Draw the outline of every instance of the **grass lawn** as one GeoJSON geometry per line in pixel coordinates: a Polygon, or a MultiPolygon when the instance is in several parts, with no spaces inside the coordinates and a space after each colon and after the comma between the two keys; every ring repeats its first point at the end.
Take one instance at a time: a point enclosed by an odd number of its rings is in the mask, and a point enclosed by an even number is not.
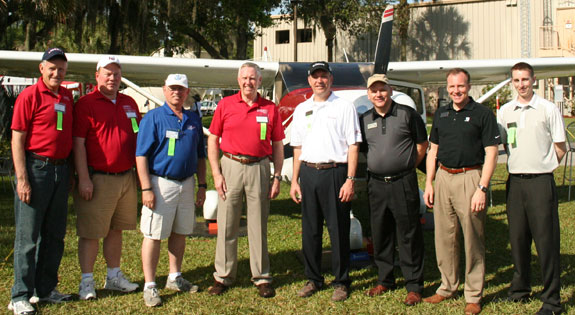
{"type": "MultiPolygon", "coordinates": [[[[75,294],[76,300],[58,305],[41,304],[39,308],[42,314],[142,314],[148,313],[171,314],[207,314],[274,313],[279,314],[314,313],[366,314],[371,313],[394,314],[461,314],[465,305],[462,288],[459,298],[436,305],[422,304],[409,308],[401,304],[406,295],[400,273],[397,269],[398,289],[375,298],[367,297],[363,292],[376,284],[377,272],[375,268],[351,271],[352,285],[351,297],[346,302],[336,303],[330,301],[332,290],[328,289],[306,299],[298,298],[295,293],[306,282],[303,266],[295,255],[301,247],[301,220],[300,209],[288,197],[288,187],[284,182],[281,195],[271,203],[271,214],[269,220],[269,249],[277,296],[271,299],[260,298],[250,280],[247,237],[242,237],[239,242],[239,260],[238,278],[234,286],[221,297],[208,296],[206,289],[212,284],[215,238],[194,237],[188,240],[183,270],[185,277],[200,286],[201,292],[194,294],[178,294],[160,290],[165,305],[151,310],[144,305],[141,291],[129,294],[119,294],[98,289],[98,300],[92,301],[77,301],[77,293],[80,276],[80,271],[77,261],[77,238],[75,234],[75,212],[71,205],[65,252],[60,270],[59,291],[75,294]]],[[[512,272],[504,199],[505,195],[504,185],[493,185],[493,207],[489,209],[486,225],[487,266],[484,299],[484,314],[532,314],[539,309],[541,303],[537,298],[526,304],[514,304],[502,301],[505,297],[512,272]]],[[[567,203],[567,187],[559,186],[561,230],[562,278],[562,301],[568,313],[575,313],[574,301],[575,279],[575,202],[567,203]]],[[[0,258],[0,308],[8,304],[13,280],[13,222],[12,195],[6,182],[0,190],[0,258]]],[[[143,286],[143,275],[141,270],[140,247],[142,237],[138,231],[129,231],[124,234],[123,270],[126,275],[143,286]]],[[[425,231],[425,285],[424,296],[432,295],[441,281],[436,265],[432,231],[425,231]]],[[[354,201],[354,212],[361,221],[365,232],[369,224],[364,192],[360,192],[358,201],[354,201]]],[[[157,281],[162,288],[165,283],[168,271],[166,246],[164,242],[157,281]]],[[[536,253],[532,259],[534,292],[536,297],[542,289],[536,253]]],[[[95,269],[97,288],[104,287],[105,263],[100,254],[95,269]]],[[[493,179],[503,180],[506,176],[504,165],[499,165],[493,179]]],[[[557,184],[561,185],[563,172],[562,167],[556,171],[557,184]]],[[[329,247],[328,233],[324,233],[324,247],[329,247]]],[[[325,278],[329,282],[333,277],[328,273],[325,278]]],[[[420,185],[424,175],[420,174],[420,185]]]]}

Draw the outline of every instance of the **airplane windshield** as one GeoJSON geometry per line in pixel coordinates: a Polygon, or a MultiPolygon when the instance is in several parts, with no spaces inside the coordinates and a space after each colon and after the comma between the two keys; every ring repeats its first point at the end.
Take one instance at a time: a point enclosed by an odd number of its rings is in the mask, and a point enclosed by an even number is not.
{"type": "MultiPolygon", "coordinates": [[[[365,88],[368,76],[373,72],[373,64],[367,63],[330,63],[334,79],[332,87],[356,87],[365,88]]],[[[307,72],[309,67],[309,63],[280,63],[279,69],[288,92],[299,89],[309,87],[307,80],[307,72]]]]}

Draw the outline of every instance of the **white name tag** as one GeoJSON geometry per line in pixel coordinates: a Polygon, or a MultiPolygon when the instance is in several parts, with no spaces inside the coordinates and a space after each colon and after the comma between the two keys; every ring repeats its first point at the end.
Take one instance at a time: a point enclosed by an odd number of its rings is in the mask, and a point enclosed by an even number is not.
{"type": "Polygon", "coordinates": [[[56,103],[55,106],[55,111],[60,112],[66,113],[64,112],[66,112],[66,108],[65,104],[56,103]]]}
{"type": "Polygon", "coordinates": [[[171,130],[167,130],[166,133],[166,138],[174,139],[178,139],[179,136],[178,131],[171,130]]]}
{"type": "Polygon", "coordinates": [[[266,116],[256,116],[256,121],[259,123],[268,123],[268,117],[266,116]]]}
{"type": "Polygon", "coordinates": [[[372,122],[374,123],[371,123],[367,125],[367,129],[372,129],[377,127],[377,122],[372,122]]]}
{"type": "Polygon", "coordinates": [[[126,114],[129,119],[133,118],[137,118],[136,112],[132,111],[127,111],[126,114]]]}

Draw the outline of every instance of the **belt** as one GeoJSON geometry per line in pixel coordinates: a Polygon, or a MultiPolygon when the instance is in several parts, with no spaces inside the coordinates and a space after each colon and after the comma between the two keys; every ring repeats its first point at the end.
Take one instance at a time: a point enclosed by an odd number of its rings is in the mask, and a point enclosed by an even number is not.
{"type": "Polygon", "coordinates": [[[374,179],[388,183],[395,181],[404,177],[414,172],[414,169],[410,169],[403,172],[398,173],[398,174],[386,176],[382,175],[380,175],[370,172],[368,172],[370,178],[374,178],[374,179]]]}
{"type": "Polygon", "coordinates": [[[121,172],[110,172],[94,170],[91,172],[94,174],[113,175],[115,176],[127,174],[129,172],[133,170],[131,169],[126,170],[121,172]]]}
{"type": "Polygon", "coordinates": [[[256,157],[244,155],[234,155],[223,151],[223,155],[233,160],[241,163],[242,164],[250,164],[257,163],[267,158],[269,158],[268,156],[260,157],[256,157]]]}
{"type": "Polygon", "coordinates": [[[314,168],[318,170],[322,170],[334,168],[348,164],[346,163],[338,163],[334,162],[326,163],[312,163],[304,161],[302,161],[302,163],[309,167],[314,168]]]}
{"type": "Polygon", "coordinates": [[[169,180],[179,181],[180,182],[184,181],[188,178],[190,177],[185,177],[179,178],[168,176],[163,176],[152,172],[151,174],[155,176],[161,177],[169,180]]]}
{"type": "Polygon", "coordinates": [[[459,168],[449,168],[444,166],[443,164],[439,163],[440,168],[446,171],[451,174],[458,174],[466,172],[472,170],[478,169],[482,167],[482,165],[476,165],[467,167],[459,168]]]}
{"type": "Polygon", "coordinates": [[[510,174],[510,176],[515,177],[521,178],[522,179],[530,179],[542,176],[548,175],[552,175],[552,173],[540,173],[538,174],[510,174]]]}
{"type": "Polygon", "coordinates": [[[36,154],[32,152],[28,152],[28,156],[33,159],[39,160],[53,165],[62,165],[67,163],[67,159],[55,159],[51,158],[36,154]]]}

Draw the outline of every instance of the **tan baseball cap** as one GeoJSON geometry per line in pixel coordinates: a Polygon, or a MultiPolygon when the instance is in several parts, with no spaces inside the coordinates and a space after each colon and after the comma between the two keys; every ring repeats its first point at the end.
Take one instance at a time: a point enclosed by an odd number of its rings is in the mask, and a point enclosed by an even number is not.
{"type": "Polygon", "coordinates": [[[375,74],[368,78],[367,84],[367,88],[369,88],[373,83],[377,82],[381,82],[385,84],[388,84],[388,79],[386,75],[384,74],[375,74]]]}

